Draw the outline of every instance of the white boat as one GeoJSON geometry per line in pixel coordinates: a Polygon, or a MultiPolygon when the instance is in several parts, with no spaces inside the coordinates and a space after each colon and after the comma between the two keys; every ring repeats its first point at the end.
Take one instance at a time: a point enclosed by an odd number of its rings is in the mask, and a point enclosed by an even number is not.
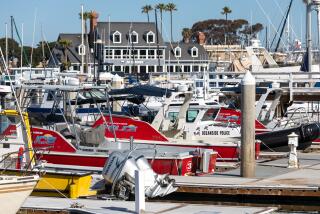
{"type": "Polygon", "coordinates": [[[40,177],[36,175],[32,176],[13,176],[1,175],[0,178],[0,193],[1,209],[1,213],[10,214],[14,214],[18,212],[20,208],[23,204],[26,199],[31,193],[36,185],[39,178],[40,177]]]}

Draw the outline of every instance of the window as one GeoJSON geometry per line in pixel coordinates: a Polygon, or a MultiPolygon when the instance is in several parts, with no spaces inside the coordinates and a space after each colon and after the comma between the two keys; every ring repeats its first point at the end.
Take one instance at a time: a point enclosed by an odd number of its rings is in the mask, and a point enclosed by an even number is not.
{"type": "Polygon", "coordinates": [[[73,65],[73,70],[79,71],[80,69],[80,65],[73,65]]]}
{"type": "Polygon", "coordinates": [[[130,55],[129,50],[125,49],[124,51],[123,49],[123,59],[130,58],[130,55]]]}
{"type": "Polygon", "coordinates": [[[181,57],[181,48],[180,47],[176,47],[174,50],[175,57],[181,57]]]}
{"type": "Polygon", "coordinates": [[[170,118],[170,122],[174,123],[179,113],[177,112],[169,112],[168,115],[169,120],[170,118]]]}
{"type": "Polygon", "coordinates": [[[148,50],[148,58],[151,59],[156,58],[155,55],[155,50],[148,50]]]}
{"type": "Polygon", "coordinates": [[[140,55],[140,59],[145,59],[146,57],[146,55],[147,51],[145,50],[140,50],[139,57],[140,55]]]}
{"type": "Polygon", "coordinates": [[[198,48],[194,47],[191,49],[191,56],[194,57],[198,57],[198,48]]]}
{"type": "Polygon", "coordinates": [[[112,58],[113,52],[112,54],[113,50],[108,50],[108,48],[105,52],[105,58],[108,59],[112,59],[112,58]]]}
{"type": "Polygon", "coordinates": [[[154,72],[155,70],[154,66],[149,66],[148,68],[148,72],[154,72]]]}
{"type": "Polygon", "coordinates": [[[138,57],[138,50],[131,50],[131,58],[137,59],[138,57]]]}
{"type": "Polygon", "coordinates": [[[200,87],[201,89],[204,85],[202,81],[196,81],[196,87],[199,88],[200,87]]]}
{"type": "Polygon", "coordinates": [[[191,72],[191,67],[189,65],[185,65],[184,68],[184,72],[191,72]]]}
{"type": "Polygon", "coordinates": [[[116,66],[115,65],[114,70],[120,72],[121,70],[121,66],[116,66]]]}
{"type": "Polygon", "coordinates": [[[205,121],[214,121],[219,110],[219,108],[215,109],[208,109],[205,114],[204,114],[202,119],[200,120],[205,121]]]}
{"type": "Polygon", "coordinates": [[[174,73],[174,66],[168,66],[168,71],[172,73],[173,71],[174,73]]]}
{"type": "Polygon", "coordinates": [[[194,65],[193,67],[193,71],[196,72],[200,71],[199,70],[199,66],[198,65],[194,65]]]}
{"type": "Polygon", "coordinates": [[[134,31],[131,33],[131,38],[130,42],[134,43],[138,43],[138,33],[134,31]]]}
{"type": "Polygon", "coordinates": [[[178,65],[178,66],[175,67],[176,72],[182,72],[182,67],[178,65]]]}
{"type": "Polygon", "coordinates": [[[157,50],[157,56],[159,56],[159,58],[163,59],[164,57],[163,53],[165,52],[162,50],[157,50]]]}
{"type": "Polygon", "coordinates": [[[123,51],[119,50],[114,50],[114,58],[116,59],[119,58],[117,59],[121,58],[121,52],[123,51]]]}
{"type": "Polygon", "coordinates": [[[147,43],[155,43],[155,34],[151,31],[146,34],[146,39],[147,43]]]}
{"type": "Polygon", "coordinates": [[[187,113],[186,122],[191,123],[195,121],[197,116],[199,112],[199,110],[188,110],[187,113]]]}
{"type": "Polygon", "coordinates": [[[163,72],[163,66],[156,66],[156,70],[157,68],[156,72],[163,72]]]}
{"type": "Polygon", "coordinates": [[[121,33],[117,31],[113,34],[113,43],[121,43],[121,33]]]}

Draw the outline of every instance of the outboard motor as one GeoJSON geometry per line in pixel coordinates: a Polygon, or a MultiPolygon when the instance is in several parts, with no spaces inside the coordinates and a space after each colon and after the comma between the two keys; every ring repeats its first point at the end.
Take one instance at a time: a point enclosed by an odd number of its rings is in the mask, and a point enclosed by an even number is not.
{"type": "Polygon", "coordinates": [[[135,170],[140,170],[144,171],[145,195],[151,198],[159,196],[164,196],[173,192],[178,188],[173,187],[175,181],[172,179],[170,179],[168,175],[160,175],[154,172],[150,165],[146,159],[143,155],[138,156],[134,156],[132,151],[120,152],[116,151],[111,153],[103,169],[102,174],[107,183],[108,184],[112,185],[111,194],[115,195],[115,196],[124,200],[127,200],[131,197],[129,196],[134,194],[135,182],[135,170]]]}

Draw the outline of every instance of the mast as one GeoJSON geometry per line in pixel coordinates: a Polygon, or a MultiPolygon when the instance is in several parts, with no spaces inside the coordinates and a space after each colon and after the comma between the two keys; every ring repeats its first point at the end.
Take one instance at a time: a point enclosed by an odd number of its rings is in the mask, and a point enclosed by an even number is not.
{"type": "Polygon", "coordinates": [[[275,50],[275,52],[277,52],[281,41],[281,38],[283,34],[288,18],[289,13],[293,2],[293,0],[291,0],[287,10],[286,13],[284,22],[281,30],[277,44],[275,50]]]}
{"type": "Polygon", "coordinates": [[[6,60],[5,58],[7,67],[9,67],[9,62],[8,58],[9,60],[8,55],[8,25],[9,24],[5,23],[5,50],[6,60]]]}
{"type": "Polygon", "coordinates": [[[311,50],[312,46],[311,27],[311,24],[312,2],[311,0],[307,0],[306,8],[307,12],[306,21],[306,42],[307,48],[308,66],[308,72],[311,72],[312,68],[312,54],[311,50]]]}
{"type": "Polygon", "coordinates": [[[14,32],[13,34],[14,23],[13,16],[10,16],[11,26],[11,43],[10,56],[12,57],[14,54],[14,47],[13,49],[14,43],[14,32]]]}
{"type": "MultiPolygon", "coordinates": [[[[23,42],[24,38],[24,26],[22,22],[21,31],[21,51],[20,60],[20,64],[21,74],[23,74],[22,72],[23,68],[22,70],[23,64],[23,44],[24,40],[23,42]]],[[[31,71],[30,72],[31,74],[31,71]]]]}
{"type": "Polygon", "coordinates": [[[287,50],[285,51],[289,52],[290,46],[290,16],[288,15],[287,30],[286,34],[287,32],[287,50]]]}
{"type": "Polygon", "coordinates": [[[266,26],[266,29],[265,34],[266,32],[265,37],[265,47],[269,52],[269,48],[268,37],[268,26],[266,26]]]}
{"type": "Polygon", "coordinates": [[[85,52],[84,39],[84,26],[83,11],[83,5],[81,5],[81,46],[82,50],[81,53],[82,51],[81,58],[81,66],[80,73],[82,74],[84,70],[84,52],[85,54],[84,50],[85,52]]]}

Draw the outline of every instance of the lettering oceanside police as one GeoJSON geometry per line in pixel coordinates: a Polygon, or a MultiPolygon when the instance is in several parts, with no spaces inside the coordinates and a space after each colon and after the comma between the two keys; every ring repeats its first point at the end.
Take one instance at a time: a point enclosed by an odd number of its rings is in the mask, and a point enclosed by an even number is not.
{"type": "Polygon", "coordinates": [[[230,135],[230,131],[202,131],[202,135],[222,135],[227,136],[225,135],[230,135]]]}

